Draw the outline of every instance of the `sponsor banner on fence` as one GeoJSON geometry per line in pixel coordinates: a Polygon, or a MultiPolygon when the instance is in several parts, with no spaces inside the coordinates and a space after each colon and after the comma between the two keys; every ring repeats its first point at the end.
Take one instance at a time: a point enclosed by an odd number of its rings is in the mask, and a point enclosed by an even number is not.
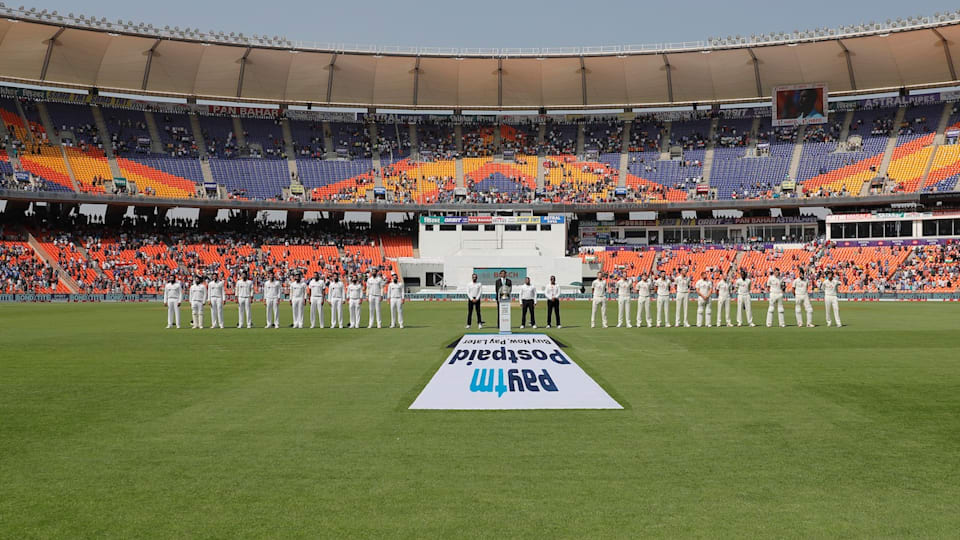
{"type": "Polygon", "coordinates": [[[434,225],[437,224],[443,225],[472,224],[541,224],[552,225],[565,223],[565,216],[549,215],[547,216],[420,216],[420,224],[434,225]]]}
{"type": "Polygon", "coordinates": [[[409,408],[414,409],[469,410],[566,409],[623,409],[618,403],[568,356],[561,349],[552,338],[544,334],[497,335],[490,334],[468,334],[461,339],[452,352],[409,408]]]}

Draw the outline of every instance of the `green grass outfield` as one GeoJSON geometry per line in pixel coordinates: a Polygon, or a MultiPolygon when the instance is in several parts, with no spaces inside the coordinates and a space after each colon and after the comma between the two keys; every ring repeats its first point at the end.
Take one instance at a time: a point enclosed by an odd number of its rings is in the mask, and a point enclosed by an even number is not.
{"type": "MultiPolygon", "coordinates": [[[[549,331],[578,363],[626,407],[621,411],[408,411],[408,406],[448,354],[447,345],[463,333],[464,303],[407,303],[406,330],[167,330],[161,304],[0,305],[0,538],[161,537],[579,537],[955,537],[960,527],[960,303],[841,303],[844,328],[589,329],[588,302],[563,304],[565,329],[549,331]]],[[[227,322],[236,322],[236,307],[226,307],[227,322]]],[[[756,303],[756,319],[762,323],[766,307],[756,303]]],[[[823,305],[816,303],[816,320],[823,325],[823,305]]],[[[255,320],[264,321],[263,305],[256,305],[255,320]]],[[[282,307],[282,321],[290,323],[289,305],[282,307]]],[[[615,323],[615,301],[608,308],[615,323]]]]}

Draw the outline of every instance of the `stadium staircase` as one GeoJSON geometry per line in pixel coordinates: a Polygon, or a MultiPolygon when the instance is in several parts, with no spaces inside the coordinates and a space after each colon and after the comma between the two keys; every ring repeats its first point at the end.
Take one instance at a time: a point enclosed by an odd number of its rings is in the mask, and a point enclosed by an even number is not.
{"type": "MultiPolygon", "coordinates": [[[[240,118],[236,116],[231,117],[233,129],[233,134],[239,148],[248,148],[247,144],[246,135],[240,118]]],[[[240,155],[246,155],[245,153],[240,155]]]]}
{"type": "Polygon", "coordinates": [[[157,125],[155,117],[152,111],[144,111],[145,120],[151,140],[151,152],[155,154],[165,154],[159,129],[157,125]]]}
{"type": "Polygon", "coordinates": [[[627,181],[629,162],[629,155],[632,121],[630,120],[624,120],[622,124],[622,130],[621,137],[622,141],[619,165],[619,175],[617,187],[626,187],[627,181]]]}
{"type": "Polygon", "coordinates": [[[665,121],[661,133],[660,160],[670,160],[670,140],[672,128],[672,121],[665,121]]]}
{"type": "Polygon", "coordinates": [[[495,127],[493,131],[493,152],[497,160],[503,160],[502,141],[502,126],[498,123],[495,127]]]}
{"type": "Polygon", "coordinates": [[[112,138],[100,108],[94,104],[90,106],[101,141],[103,141],[103,150],[108,162],[112,178],[118,178],[124,176],[121,171],[113,150],[112,138]]]}
{"type": "MultiPolygon", "coordinates": [[[[33,132],[29,127],[31,124],[30,120],[27,117],[22,105],[19,100],[14,100],[15,105],[22,124],[25,128],[25,131],[28,137],[30,142],[37,144],[41,142],[36,140],[34,136],[33,132]]],[[[52,135],[48,133],[48,139],[52,135]]]]}
{"type": "Polygon", "coordinates": [[[904,118],[906,111],[906,107],[902,105],[897,111],[889,136],[882,161],[878,170],[878,176],[883,177],[887,175],[890,163],[893,157],[894,151],[897,145],[899,130],[904,118]]]}
{"type": "Polygon", "coordinates": [[[796,130],[793,151],[790,164],[788,171],[788,175],[789,179],[795,181],[798,177],[802,154],[805,131],[806,126],[802,125],[796,130]]]}
{"type": "MultiPolygon", "coordinates": [[[[35,102],[41,121],[43,127],[51,144],[59,146],[61,143],[58,133],[52,120],[45,102],[41,101],[35,102]]],[[[21,109],[20,109],[25,120],[26,118],[25,112],[21,109]]],[[[25,123],[24,125],[29,125],[29,123],[25,123]]]]}
{"type": "Polygon", "coordinates": [[[336,159],[337,156],[336,149],[331,127],[328,121],[322,122],[323,142],[325,153],[325,159],[336,159]]]}
{"type": "Polygon", "coordinates": [[[455,168],[456,188],[465,188],[466,186],[464,178],[464,164],[463,159],[458,157],[455,161],[455,168]]]}
{"type": "Polygon", "coordinates": [[[935,161],[937,150],[944,142],[945,138],[945,132],[952,114],[954,103],[946,102],[944,106],[934,139],[932,145],[932,150],[923,171],[920,186],[926,186],[929,175],[935,161]]]}
{"type": "Polygon", "coordinates": [[[757,140],[759,131],[759,127],[761,119],[758,117],[754,117],[751,126],[747,147],[746,156],[756,156],[757,140]]]}
{"type": "Polygon", "coordinates": [[[11,165],[15,171],[22,169],[16,150],[13,144],[13,138],[7,129],[5,122],[0,121],[0,137],[5,141],[5,145],[4,149],[6,152],[11,165]]]}
{"type": "Polygon", "coordinates": [[[737,254],[731,264],[728,272],[726,277],[730,277],[731,272],[735,275],[739,271],[740,265],[744,258],[745,252],[743,251],[738,251],[737,254]]]}
{"type": "Polygon", "coordinates": [[[383,181],[383,175],[381,157],[379,149],[379,134],[376,122],[371,121],[368,126],[368,131],[371,144],[371,162],[374,174],[374,188],[381,188],[384,186],[383,181]]]}
{"type": "MultiPolygon", "coordinates": [[[[203,134],[202,128],[200,124],[198,115],[195,113],[190,113],[189,116],[191,128],[193,135],[194,141],[198,149],[200,157],[205,160],[208,157],[207,148],[203,134]]],[[[205,172],[204,177],[205,182],[207,177],[205,172]]]]}
{"type": "Polygon", "coordinates": [[[579,160],[585,160],[585,124],[581,122],[577,124],[577,134],[576,143],[575,154],[579,160]]]}
{"type": "Polygon", "coordinates": [[[716,134],[719,123],[719,118],[714,118],[711,122],[707,140],[702,170],[703,183],[710,185],[710,177],[715,155],[715,142],[716,134]]]}
{"type": "Polygon", "coordinates": [[[410,143],[410,159],[415,162],[420,160],[419,145],[418,132],[417,134],[416,124],[410,123],[408,126],[409,137],[410,143]]]}
{"type": "Polygon", "coordinates": [[[839,143],[844,144],[847,140],[849,136],[849,132],[850,128],[854,115],[854,111],[850,110],[845,113],[844,118],[842,122],[841,130],[839,136],[839,143]]]}
{"type": "Polygon", "coordinates": [[[295,160],[296,156],[293,137],[289,119],[285,117],[281,119],[281,127],[284,144],[284,151],[287,157],[288,161],[292,161],[291,172],[296,172],[296,167],[295,160]]]}
{"type": "Polygon", "coordinates": [[[104,279],[108,279],[108,277],[102,270],[98,261],[92,258],[84,246],[79,242],[75,242],[74,247],[78,253],[80,253],[97,276],[104,279]]]}
{"type": "Polygon", "coordinates": [[[75,294],[81,293],[79,285],[59,263],[55,258],[50,255],[47,251],[43,249],[38,240],[28,231],[26,231],[28,239],[28,245],[34,250],[35,254],[54,270],[59,279],[65,284],[70,293],[75,294]]]}

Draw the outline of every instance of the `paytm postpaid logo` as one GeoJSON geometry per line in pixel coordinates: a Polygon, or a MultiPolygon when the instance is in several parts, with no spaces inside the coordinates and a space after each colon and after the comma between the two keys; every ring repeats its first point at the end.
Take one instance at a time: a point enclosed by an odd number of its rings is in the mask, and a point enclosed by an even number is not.
{"type": "Polygon", "coordinates": [[[617,409],[622,408],[547,335],[539,334],[504,335],[478,334],[464,336],[411,406],[410,409],[448,409],[452,410],[475,409],[617,409]]]}

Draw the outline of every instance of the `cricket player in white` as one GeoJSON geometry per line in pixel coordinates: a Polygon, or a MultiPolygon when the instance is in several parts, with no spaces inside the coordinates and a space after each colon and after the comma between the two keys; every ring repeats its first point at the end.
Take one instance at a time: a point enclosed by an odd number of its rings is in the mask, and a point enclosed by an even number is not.
{"type": "Polygon", "coordinates": [[[779,327],[785,327],[782,280],[780,279],[779,269],[774,268],[766,283],[769,294],[769,304],[766,322],[767,328],[772,326],[774,310],[777,310],[779,327]]]}
{"type": "Polygon", "coordinates": [[[254,291],[254,284],[249,278],[248,274],[244,273],[241,279],[236,282],[235,289],[235,294],[237,298],[238,306],[238,328],[242,328],[246,323],[246,328],[252,328],[251,307],[251,301],[254,291]]]}
{"type": "Polygon", "coordinates": [[[751,291],[752,281],[748,276],[746,270],[741,270],[741,275],[734,284],[737,290],[738,297],[737,300],[737,326],[742,326],[742,316],[745,311],[747,322],[751,327],[756,326],[753,322],[753,317],[751,303],[751,291]]]}
{"type": "Polygon", "coordinates": [[[726,326],[731,327],[733,326],[730,309],[731,309],[730,292],[731,285],[725,276],[722,276],[717,282],[715,287],[717,291],[717,313],[716,326],[721,327],[721,317],[724,316],[726,321],[726,326]]]}
{"type": "Polygon", "coordinates": [[[197,276],[194,283],[189,290],[189,298],[192,315],[192,329],[203,329],[203,307],[207,300],[207,291],[206,287],[203,283],[201,277],[197,276]]]}
{"type": "Polygon", "coordinates": [[[686,276],[680,271],[675,278],[676,294],[676,301],[675,326],[679,327],[682,319],[683,327],[690,327],[688,320],[689,289],[690,283],[690,278],[686,276]]]}
{"type": "Polygon", "coordinates": [[[669,308],[671,281],[666,277],[665,272],[661,271],[658,279],[654,283],[656,287],[657,297],[657,316],[656,314],[657,327],[661,327],[662,323],[668,328],[672,326],[669,323],[669,308]]]}
{"type": "Polygon", "coordinates": [[[600,310],[602,323],[603,328],[607,328],[606,301],[606,297],[608,286],[604,274],[600,272],[592,285],[592,299],[591,322],[591,328],[595,328],[595,320],[598,309],[600,310]]]}
{"type": "Polygon", "coordinates": [[[403,311],[404,295],[403,284],[399,283],[396,275],[394,274],[391,281],[387,287],[387,295],[390,306],[391,321],[390,328],[394,328],[397,323],[400,329],[404,329],[403,318],[403,311]]]}
{"type": "Polygon", "coordinates": [[[375,320],[377,328],[381,328],[381,305],[384,287],[385,284],[383,278],[379,276],[377,270],[373,270],[372,276],[368,278],[366,283],[367,289],[368,304],[369,317],[368,328],[372,328],[375,320]]]}
{"type": "Polygon", "coordinates": [[[838,328],[842,326],[839,314],[838,293],[838,289],[840,284],[839,280],[835,277],[833,271],[827,271],[827,277],[821,283],[821,288],[824,294],[826,318],[826,323],[828,327],[832,325],[831,312],[838,328]]]}
{"type": "Polygon", "coordinates": [[[303,282],[299,273],[289,285],[290,299],[292,308],[293,328],[303,328],[304,313],[304,306],[306,302],[307,283],[303,282]]]}
{"type": "Polygon", "coordinates": [[[705,327],[711,327],[711,299],[713,291],[713,284],[711,280],[707,279],[706,273],[702,273],[701,278],[696,282],[695,287],[697,295],[697,315],[696,326],[701,327],[704,322],[704,313],[705,315],[705,327]]]}
{"type": "Polygon", "coordinates": [[[483,326],[480,309],[482,293],[482,284],[478,280],[478,274],[472,274],[471,281],[467,286],[468,310],[466,325],[467,330],[471,327],[474,312],[476,312],[478,328],[482,330],[483,326]]]}
{"type": "Polygon", "coordinates": [[[223,319],[223,308],[225,296],[224,289],[224,281],[215,275],[209,283],[207,288],[208,290],[208,299],[210,307],[211,319],[211,328],[224,328],[223,319]]]}
{"type": "Polygon", "coordinates": [[[339,275],[335,273],[331,281],[328,285],[328,300],[330,305],[331,319],[331,328],[343,328],[342,307],[345,296],[345,290],[343,282],[340,281],[339,275]]]}
{"type": "Polygon", "coordinates": [[[265,328],[270,328],[271,324],[275,328],[279,328],[279,316],[278,305],[283,296],[282,283],[272,276],[263,284],[264,301],[266,308],[266,323],[265,328]]]}
{"type": "Polygon", "coordinates": [[[650,309],[651,305],[650,300],[652,282],[648,275],[644,273],[640,277],[635,284],[635,288],[638,294],[637,308],[636,313],[636,327],[640,327],[645,316],[646,323],[648,328],[652,326],[652,315],[650,309]]]}
{"type": "Polygon", "coordinates": [[[324,329],[324,317],[323,313],[324,291],[326,287],[326,283],[322,276],[318,273],[308,284],[308,289],[310,293],[310,320],[311,324],[310,328],[315,328],[316,319],[319,318],[319,327],[324,329]]]}
{"type": "Polygon", "coordinates": [[[627,276],[622,276],[616,283],[618,310],[618,321],[617,328],[623,327],[625,319],[627,328],[632,328],[631,322],[630,309],[632,282],[627,276]]]}
{"type": "Polygon", "coordinates": [[[359,328],[361,316],[361,309],[363,294],[363,288],[358,278],[355,274],[347,288],[348,309],[350,320],[350,328],[356,329],[359,328]]]}
{"type": "Polygon", "coordinates": [[[793,287],[795,299],[795,314],[798,328],[803,326],[802,308],[806,313],[806,327],[814,327],[813,320],[813,309],[809,297],[809,283],[805,278],[805,272],[801,269],[798,275],[793,282],[793,287]]]}
{"type": "Polygon", "coordinates": [[[167,308],[168,315],[167,320],[168,322],[166,328],[172,328],[175,323],[176,328],[180,328],[180,313],[179,306],[182,299],[182,288],[179,282],[176,281],[174,276],[170,275],[168,282],[164,287],[163,301],[167,308]]]}
{"type": "Polygon", "coordinates": [[[552,319],[556,318],[556,326],[558,329],[562,327],[560,319],[559,304],[560,287],[557,285],[555,276],[550,276],[550,283],[545,287],[544,294],[547,300],[547,329],[551,328],[552,319]]]}

